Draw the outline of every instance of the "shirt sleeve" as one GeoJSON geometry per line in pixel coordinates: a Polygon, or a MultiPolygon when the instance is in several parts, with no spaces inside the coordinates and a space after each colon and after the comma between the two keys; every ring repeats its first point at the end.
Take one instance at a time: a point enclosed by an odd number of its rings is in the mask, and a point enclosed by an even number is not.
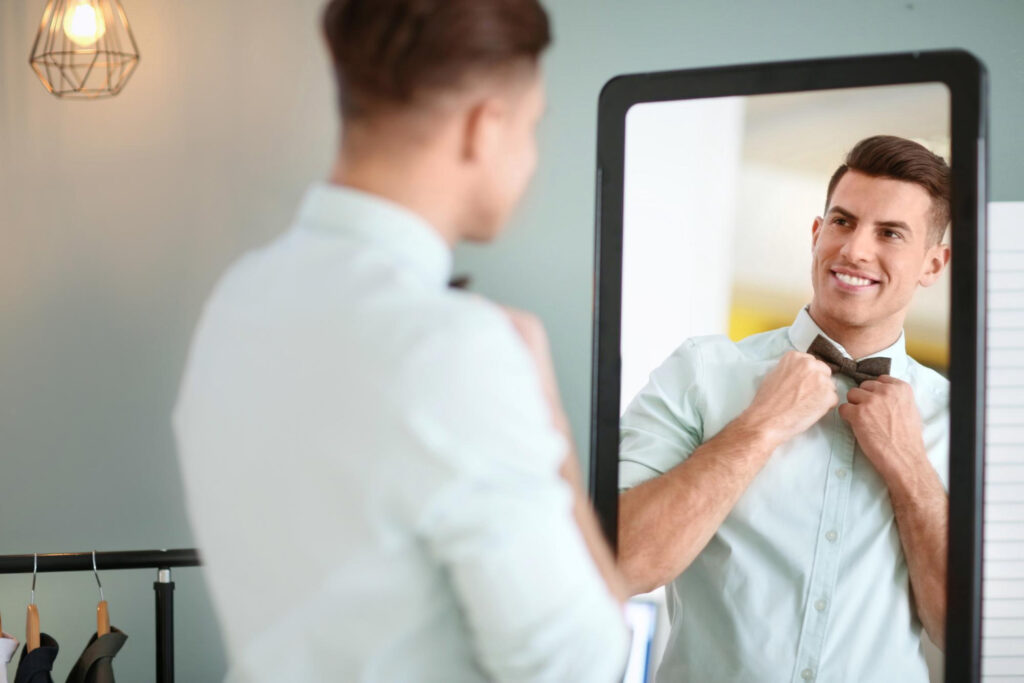
{"type": "Polygon", "coordinates": [[[703,368],[699,348],[694,340],[687,340],[652,373],[647,384],[631,401],[620,421],[619,468],[619,490],[624,491],[663,474],[684,461],[703,442],[703,401],[700,389],[703,368]]]}
{"type": "Polygon", "coordinates": [[[495,309],[456,323],[415,365],[427,374],[416,385],[444,387],[444,391],[419,401],[413,428],[434,455],[450,464],[454,474],[451,482],[430,504],[418,527],[432,556],[446,570],[464,612],[476,653],[490,678],[500,681],[612,681],[621,679],[628,649],[628,635],[621,610],[611,595],[592,560],[573,516],[571,490],[557,472],[568,450],[564,438],[554,429],[531,358],[504,315],[495,309]]]}

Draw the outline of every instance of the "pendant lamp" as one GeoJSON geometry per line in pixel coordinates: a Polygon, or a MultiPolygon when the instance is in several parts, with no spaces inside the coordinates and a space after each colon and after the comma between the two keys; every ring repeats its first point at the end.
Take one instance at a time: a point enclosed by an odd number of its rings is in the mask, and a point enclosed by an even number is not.
{"type": "Polygon", "coordinates": [[[34,71],[48,91],[58,97],[89,99],[116,95],[120,92],[139,61],[139,52],[123,8],[118,0],[48,0],[40,24],[29,61],[34,71]]]}

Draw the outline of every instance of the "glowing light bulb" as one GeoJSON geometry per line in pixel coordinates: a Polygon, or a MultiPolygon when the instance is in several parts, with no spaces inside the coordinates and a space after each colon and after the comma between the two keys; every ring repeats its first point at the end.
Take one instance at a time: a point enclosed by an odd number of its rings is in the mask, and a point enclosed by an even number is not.
{"type": "Polygon", "coordinates": [[[66,11],[63,23],[63,29],[68,38],[78,45],[84,47],[88,47],[94,44],[104,35],[106,27],[101,13],[97,12],[95,7],[91,4],[90,0],[74,0],[73,6],[66,11]]]}

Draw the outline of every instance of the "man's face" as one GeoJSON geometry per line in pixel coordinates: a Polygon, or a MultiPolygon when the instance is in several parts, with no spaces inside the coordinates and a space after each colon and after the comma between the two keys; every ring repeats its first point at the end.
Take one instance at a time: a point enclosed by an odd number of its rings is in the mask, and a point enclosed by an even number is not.
{"type": "Polygon", "coordinates": [[[511,88],[500,97],[500,115],[482,123],[490,129],[484,135],[487,141],[483,146],[485,151],[481,156],[481,166],[472,201],[476,204],[473,229],[466,237],[475,241],[487,241],[497,235],[522,197],[536,168],[538,157],[536,130],[545,106],[543,82],[538,72],[511,88]]]}
{"type": "Polygon", "coordinates": [[[949,248],[929,237],[932,200],[925,189],[914,183],[870,176],[849,170],[842,177],[834,190],[826,215],[814,221],[812,237],[812,282],[814,290],[813,312],[835,326],[846,329],[882,326],[900,327],[918,285],[929,286],[936,281],[949,258],[949,248]]]}

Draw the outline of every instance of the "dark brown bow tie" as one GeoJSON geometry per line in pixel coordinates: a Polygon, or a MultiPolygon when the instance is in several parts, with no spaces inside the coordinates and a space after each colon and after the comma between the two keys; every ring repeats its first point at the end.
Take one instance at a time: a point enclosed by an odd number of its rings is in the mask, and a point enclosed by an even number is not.
{"type": "Polygon", "coordinates": [[[470,283],[470,277],[467,275],[459,275],[451,278],[448,283],[448,287],[454,289],[467,289],[470,283]]]}
{"type": "Polygon", "coordinates": [[[885,357],[871,357],[858,362],[844,356],[837,347],[821,335],[817,335],[807,350],[807,352],[827,364],[831,368],[833,376],[838,373],[851,378],[859,385],[864,381],[889,373],[892,359],[885,357]]]}

